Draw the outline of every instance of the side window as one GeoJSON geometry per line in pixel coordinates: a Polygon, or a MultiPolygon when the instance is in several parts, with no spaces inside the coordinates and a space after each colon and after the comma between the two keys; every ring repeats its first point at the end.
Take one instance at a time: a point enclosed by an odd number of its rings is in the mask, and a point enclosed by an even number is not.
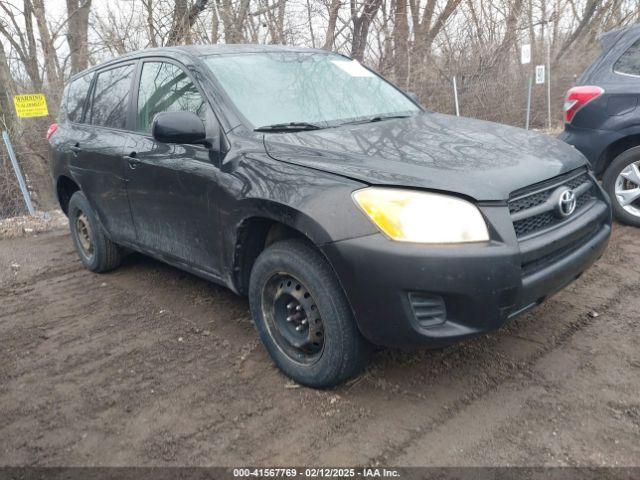
{"type": "Polygon", "coordinates": [[[207,105],[202,96],[183,70],[173,64],[161,62],[145,62],[142,69],[137,106],[137,130],[143,132],[150,132],[153,119],[157,113],[171,111],[188,111],[198,114],[205,121],[207,105]]]}
{"type": "Polygon", "coordinates": [[[614,70],[616,73],[620,73],[640,76],[640,40],[638,40],[618,59],[614,66],[614,70]]]}
{"type": "Polygon", "coordinates": [[[69,121],[76,122],[81,122],[82,120],[83,109],[88,92],[90,87],[93,74],[88,74],[76,79],[69,84],[66,97],[66,104],[63,109],[63,115],[65,115],[69,121]]]}
{"type": "Polygon", "coordinates": [[[126,124],[128,102],[134,68],[133,64],[124,66],[118,67],[98,73],[88,117],[88,123],[95,125],[117,128],[125,128],[126,124]]]}

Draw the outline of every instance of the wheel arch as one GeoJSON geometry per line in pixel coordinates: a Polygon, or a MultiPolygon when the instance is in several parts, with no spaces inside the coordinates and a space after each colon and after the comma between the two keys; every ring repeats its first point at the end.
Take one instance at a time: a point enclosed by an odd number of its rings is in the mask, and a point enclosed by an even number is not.
{"type": "MultiPolygon", "coordinates": [[[[249,212],[238,221],[235,230],[236,234],[233,240],[232,277],[232,283],[235,290],[241,294],[246,294],[248,290],[250,274],[256,259],[265,248],[277,241],[292,238],[298,238],[317,248],[330,240],[329,234],[316,222],[301,212],[287,206],[273,204],[267,209],[262,208],[249,212]]],[[[264,207],[264,203],[260,206],[264,207]]]]}
{"type": "Polygon", "coordinates": [[[307,234],[298,228],[273,217],[269,217],[254,215],[244,219],[238,228],[233,250],[232,269],[232,278],[233,288],[242,295],[246,295],[249,290],[249,281],[254,264],[259,255],[270,245],[280,240],[295,238],[299,239],[311,245],[319,251],[318,244],[307,234]]]}
{"type": "Polygon", "coordinates": [[[613,142],[605,148],[600,156],[598,163],[595,167],[596,173],[598,176],[602,176],[606,170],[619,155],[632,148],[640,146],[640,130],[636,133],[632,133],[621,138],[613,142]]]}
{"type": "Polygon", "coordinates": [[[65,175],[61,175],[57,178],[56,185],[56,194],[60,207],[65,214],[68,214],[68,210],[69,202],[71,198],[74,193],[81,190],[79,185],[70,177],[65,175]]]}

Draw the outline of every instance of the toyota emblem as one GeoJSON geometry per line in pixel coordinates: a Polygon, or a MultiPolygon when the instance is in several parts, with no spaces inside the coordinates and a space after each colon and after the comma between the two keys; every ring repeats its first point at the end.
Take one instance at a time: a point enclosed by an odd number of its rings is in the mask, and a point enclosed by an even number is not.
{"type": "Polygon", "coordinates": [[[561,192],[559,196],[558,205],[558,213],[563,217],[568,217],[575,211],[577,203],[575,192],[568,188],[564,188],[561,192]]]}

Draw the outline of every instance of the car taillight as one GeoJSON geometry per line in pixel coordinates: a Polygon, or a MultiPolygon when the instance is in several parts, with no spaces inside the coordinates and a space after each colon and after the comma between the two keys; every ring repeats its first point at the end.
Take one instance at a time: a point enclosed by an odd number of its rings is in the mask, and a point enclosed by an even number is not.
{"type": "Polygon", "coordinates": [[[600,96],[604,93],[604,89],[598,86],[578,86],[570,89],[567,93],[564,105],[564,115],[566,124],[571,122],[577,112],[583,107],[600,96]]]}
{"type": "Polygon", "coordinates": [[[58,123],[54,123],[49,126],[49,127],[46,134],[46,138],[48,141],[51,137],[56,131],[58,127],[58,123]]]}

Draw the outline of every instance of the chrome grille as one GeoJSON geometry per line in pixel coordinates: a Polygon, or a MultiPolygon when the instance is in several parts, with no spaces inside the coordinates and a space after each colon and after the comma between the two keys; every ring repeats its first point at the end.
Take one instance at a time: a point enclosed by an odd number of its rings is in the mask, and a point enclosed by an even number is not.
{"type": "Polygon", "coordinates": [[[525,237],[539,231],[566,221],[590,204],[596,197],[595,185],[590,175],[585,170],[558,177],[552,180],[513,194],[509,202],[509,210],[512,217],[515,233],[518,238],[525,237]],[[574,213],[568,217],[561,217],[556,212],[556,204],[553,198],[554,194],[560,187],[567,187],[575,191],[576,197],[576,207],[574,213]]]}

